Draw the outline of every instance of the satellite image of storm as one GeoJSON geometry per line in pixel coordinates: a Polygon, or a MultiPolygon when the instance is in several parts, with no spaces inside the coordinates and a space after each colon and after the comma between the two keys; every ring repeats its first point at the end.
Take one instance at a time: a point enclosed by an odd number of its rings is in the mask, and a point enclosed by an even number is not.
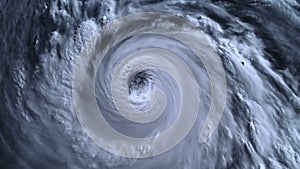
{"type": "Polygon", "coordinates": [[[0,0],[0,169],[300,169],[300,0],[0,0]]]}

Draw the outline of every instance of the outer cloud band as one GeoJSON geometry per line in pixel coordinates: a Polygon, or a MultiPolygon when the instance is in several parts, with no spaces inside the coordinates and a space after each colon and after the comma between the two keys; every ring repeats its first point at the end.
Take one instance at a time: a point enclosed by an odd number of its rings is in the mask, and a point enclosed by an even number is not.
{"type": "MultiPolygon", "coordinates": [[[[188,67],[174,55],[165,51],[154,49],[149,49],[133,54],[132,58],[137,58],[135,62],[151,67],[155,67],[169,73],[179,84],[182,96],[181,111],[176,121],[170,128],[154,137],[144,138],[137,138],[129,137],[119,133],[110,126],[104,118],[99,110],[95,96],[95,78],[98,67],[106,53],[117,43],[121,40],[134,35],[144,33],[153,33],[160,34],[174,38],[183,43],[196,53],[205,66],[211,82],[211,104],[208,116],[199,136],[199,141],[204,142],[210,137],[216,128],[222,115],[224,109],[226,98],[226,84],[225,73],[220,59],[209,44],[208,37],[202,32],[181,18],[167,14],[155,13],[141,13],[124,17],[112,22],[107,25],[96,34],[89,45],[84,48],[77,62],[73,80],[73,86],[72,90],[74,107],[80,123],[90,137],[100,146],[104,149],[114,154],[132,158],[142,158],[154,156],[161,154],[169,150],[178,144],[190,131],[198,115],[200,99],[198,95],[198,86],[194,77],[188,67]],[[159,63],[157,59],[157,54],[164,56],[165,62],[176,63],[175,65],[169,67],[159,63]],[[178,65],[184,71],[179,73],[175,69],[178,65]],[[153,55],[149,56],[149,50],[154,50],[153,55]],[[141,59],[133,55],[140,55],[141,59]]],[[[120,96],[124,97],[127,95],[117,86],[112,84],[112,93],[114,101],[118,110],[125,110],[121,114],[131,120],[141,122],[148,122],[154,119],[158,115],[154,110],[161,111],[162,108],[156,108],[157,103],[153,102],[152,107],[152,111],[153,117],[140,117],[136,118],[131,115],[129,105],[123,103],[120,96]]],[[[153,94],[153,98],[160,99],[164,103],[164,96],[162,91],[158,91],[153,94]]],[[[117,74],[114,82],[120,82],[117,74]]]]}

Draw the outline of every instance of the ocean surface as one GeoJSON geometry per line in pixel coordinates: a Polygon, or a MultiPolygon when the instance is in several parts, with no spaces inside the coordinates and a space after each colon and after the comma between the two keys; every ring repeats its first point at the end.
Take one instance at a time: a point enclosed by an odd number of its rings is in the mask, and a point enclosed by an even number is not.
{"type": "MultiPolygon", "coordinates": [[[[300,169],[300,0],[201,0],[197,1],[171,0],[167,1],[159,0],[52,0],[0,0],[0,169],[7,169],[170,169],[290,169],[300,169]],[[210,37],[211,46],[221,59],[226,75],[227,91],[225,108],[219,124],[212,136],[204,143],[197,142],[199,132],[192,130],[188,137],[190,141],[184,141],[166,153],[149,158],[137,159],[118,156],[106,151],[96,144],[86,133],[81,126],[74,109],[72,95],[72,81],[75,65],[81,51],[95,33],[105,25],[120,17],[143,12],[156,12],[172,14],[190,22],[210,37]]],[[[144,72],[136,77],[148,81],[153,79],[144,72]]],[[[174,91],[174,98],[176,98],[178,85],[166,90],[174,91]]],[[[159,72],[155,79],[169,76],[159,72]]],[[[140,90],[135,85],[132,90],[140,90]]],[[[126,134],[139,135],[135,132],[126,134]]],[[[172,84],[172,80],[165,82],[172,84]]]]}

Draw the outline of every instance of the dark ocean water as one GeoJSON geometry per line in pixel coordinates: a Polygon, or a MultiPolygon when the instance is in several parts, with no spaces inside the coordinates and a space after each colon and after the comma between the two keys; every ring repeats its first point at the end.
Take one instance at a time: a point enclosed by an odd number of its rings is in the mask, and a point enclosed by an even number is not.
{"type": "Polygon", "coordinates": [[[186,1],[180,0],[161,1],[157,0],[133,1],[61,0],[49,1],[35,0],[0,0],[0,145],[0,169],[7,169],[83,169],[127,168],[148,169],[176,168],[180,169],[219,168],[253,168],[296,169],[300,168],[300,0],[247,0],[243,1],[233,0],[224,1],[218,0],[186,1]],[[194,142],[181,144],[165,154],[147,159],[130,159],[117,156],[103,150],[93,142],[81,128],[72,105],[72,77],[75,61],[84,45],[99,28],[116,18],[139,12],[160,12],[169,13],[187,19],[211,37],[211,43],[223,62],[227,80],[227,101],[221,121],[213,136],[205,143],[194,142]]]}

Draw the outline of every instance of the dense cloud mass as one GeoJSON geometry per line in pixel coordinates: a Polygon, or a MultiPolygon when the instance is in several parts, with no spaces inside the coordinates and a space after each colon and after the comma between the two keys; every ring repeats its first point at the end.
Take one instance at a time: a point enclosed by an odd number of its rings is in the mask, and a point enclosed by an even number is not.
{"type": "MultiPolygon", "coordinates": [[[[192,169],[207,168],[269,168],[296,169],[300,168],[300,41],[300,2],[296,0],[251,0],[241,1],[203,0],[195,1],[173,0],[169,1],[149,0],[122,0],[118,1],[106,0],[57,0],[51,1],[35,0],[1,0],[0,5],[0,136],[0,168],[6,169],[51,169],[55,168],[60,169],[99,169],[114,168],[118,169],[135,168],[139,169],[166,168],[192,169]],[[204,143],[198,140],[200,131],[192,130],[187,137],[187,141],[183,141],[171,150],[158,156],[140,159],[122,157],[110,153],[101,148],[86,134],[77,118],[72,96],[72,81],[77,59],[84,59],[80,52],[86,44],[90,43],[93,36],[107,24],[120,17],[141,12],[159,12],[171,14],[187,20],[208,35],[210,44],[222,61],[226,76],[227,90],[227,98],[225,108],[220,123],[211,137],[204,143]]],[[[151,88],[152,82],[162,88],[165,84],[159,84],[156,79],[165,78],[169,75],[162,73],[141,72],[135,76],[147,81],[146,85],[141,88],[132,85],[129,92],[132,100],[140,103],[134,92],[144,92],[151,88]]],[[[177,91],[178,86],[172,86],[171,91],[177,91]]],[[[109,71],[106,67],[103,63],[102,71],[109,71]]],[[[172,84],[172,78],[164,83],[172,84]]],[[[179,94],[174,92],[174,99],[179,94]]],[[[101,98],[98,102],[101,108],[101,98]]],[[[122,127],[117,126],[121,132],[122,127]]]]}

